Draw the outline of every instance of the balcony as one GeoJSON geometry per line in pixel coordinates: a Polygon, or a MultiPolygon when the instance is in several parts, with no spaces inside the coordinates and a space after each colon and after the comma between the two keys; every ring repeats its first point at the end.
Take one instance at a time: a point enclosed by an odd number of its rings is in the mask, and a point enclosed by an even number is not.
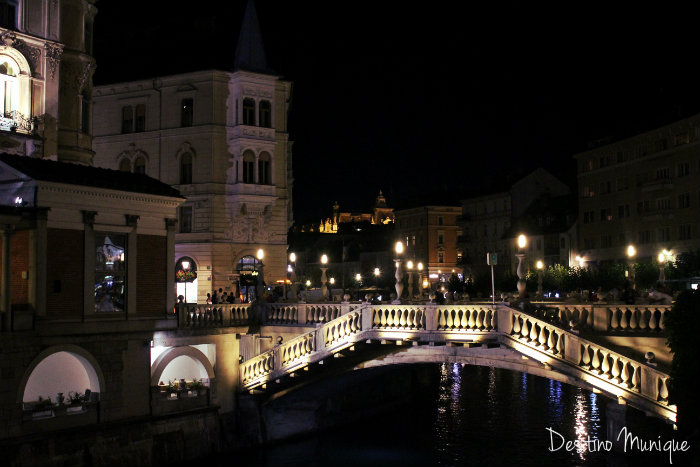
{"type": "Polygon", "coordinates": [[[252,138],[260,140],[271,141],[275,141],[275,129],[271,128],[262,127],[245,125],[238,125],[232,129],[232,133],[230,135],[234,138],[252,138]]]}
{"type": "Polygon", "coordinates": [[[16,110],[0,115],[0,131],[7,131],[15,133],[28,134],[35,134],[37,127],[37,121],[36,117],[27,117],[16,110]]]}

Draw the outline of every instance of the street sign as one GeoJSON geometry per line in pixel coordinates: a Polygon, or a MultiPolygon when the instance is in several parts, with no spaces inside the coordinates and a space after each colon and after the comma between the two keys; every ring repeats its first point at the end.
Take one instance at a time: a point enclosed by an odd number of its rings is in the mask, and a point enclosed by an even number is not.
{"type": "Polygon", "coordinates": [[[492,266],[497,265],[497,253],[489,253],[491,252],[487,253],[487,265],[488,265],[492,266]]]}

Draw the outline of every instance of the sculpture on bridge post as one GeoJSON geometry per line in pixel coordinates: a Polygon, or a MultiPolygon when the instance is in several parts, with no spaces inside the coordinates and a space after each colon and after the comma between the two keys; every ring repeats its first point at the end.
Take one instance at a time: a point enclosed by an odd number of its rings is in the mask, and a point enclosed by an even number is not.
{"type": "Polygon", "coordinates": [[[403,273],[401,267],[401,260],[400,256],[403,252],[403,243],[399,241],[395,243],[396,261],[396,275],[395,273],[396,282],[395,286],[396,292],[396,299],[391,304],[401,304],[401,297],[403,289],[403,273]]]}

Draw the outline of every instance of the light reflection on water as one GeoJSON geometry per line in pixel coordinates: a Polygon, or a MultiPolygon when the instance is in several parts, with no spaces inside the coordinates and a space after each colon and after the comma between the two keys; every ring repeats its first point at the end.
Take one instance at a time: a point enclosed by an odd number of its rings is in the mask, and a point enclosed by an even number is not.
{"type": "MultiPolygon", "coordinates": [[[[550,451],[549,426],[569,441],[595,439],[605,440],[605,406],[611,399],[571,385],[519,372],[494,368],[445,363],[429,367],[434,371],[430,380],[416,387],[408,388],[414,396],[410,404],[334,430],[324,430],[301,440],[261,449],[254,458],[240,460],[241,465],[340,466],[444,466],[448,467],[517,465],[522,466],[577,466],[607,465],[609,460],[604,452],[589,452],[584,449],[550,451]]],[[[664,422],[654,419],[634,417],[628,412],[628,425],[634,432],[646,426],[653,433],[664,422]]],[[[226,463],[212,465],[232,465],[226,463]]]]}

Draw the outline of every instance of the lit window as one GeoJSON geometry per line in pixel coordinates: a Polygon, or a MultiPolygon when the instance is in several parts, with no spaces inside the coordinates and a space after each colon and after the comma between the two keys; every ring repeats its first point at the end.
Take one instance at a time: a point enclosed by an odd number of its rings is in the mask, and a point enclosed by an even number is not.
{"type": "Polygon", "coordinates": [[[98,233],[95,240],[96,252],[94,299],[95,312],[125,311],[126,287],[126,235],[111,233],[98,233]]]}
{"type": "Polygon", "coordinates": [[[5,56],[0,56],[0,116],[4,116],[8,117],[11,112],[17,109],[17,105],[19,101],[19,85],[17,78],[19,67],[17,63],[12,58],[5,56]]]}

